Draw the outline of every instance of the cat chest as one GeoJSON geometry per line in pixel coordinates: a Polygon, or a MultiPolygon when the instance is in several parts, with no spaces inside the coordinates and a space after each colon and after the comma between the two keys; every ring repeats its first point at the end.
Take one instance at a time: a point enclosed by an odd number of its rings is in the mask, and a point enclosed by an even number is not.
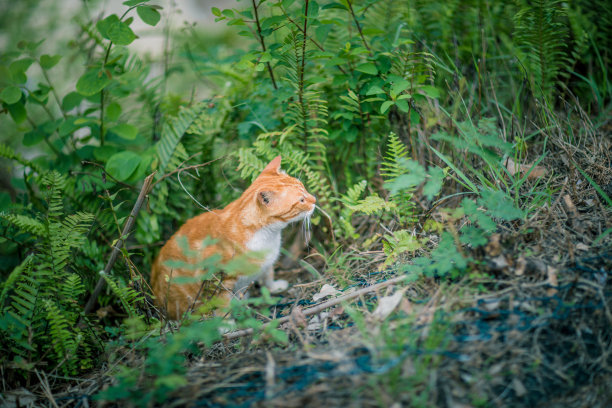
{"type": "Polygon", "coordinates": [[[281,231],[273,228],[262,228],[255,233],[246,243],[246,248],[251,251],[261,252],[264,257],[262,264],[261,270],[265,270],[272,266],[278,257],[280,252],[281,240],[281,231]]]}

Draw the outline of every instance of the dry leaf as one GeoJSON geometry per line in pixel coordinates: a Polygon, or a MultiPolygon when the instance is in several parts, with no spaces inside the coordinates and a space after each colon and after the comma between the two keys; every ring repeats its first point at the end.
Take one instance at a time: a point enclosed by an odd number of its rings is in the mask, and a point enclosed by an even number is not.
{"type": "Polygon", "coordinates": [[[517,396],[520,397],[524,396],[527,392],[526,388],[523,384],[519,379],[515,377],[512,381],[512,386],[517,396]]]}
{"type": "Polygon", "coordinates": [[[583,243],[580,243],[576,244],[576,249],[583,251],[587,251],[591,248],[589,246],[583,243]]]}
{"type": "Polygon", "coordinates": [[[379,302],[375,310],[372,314],[372,318],[376,320],[383,321],[392,313],[402,300],[405,289],[396,291],[393,295],[380,298],[379,302]]]}
{"type": "Polygon", "coordinates": [[[412,315],[413,313],[413,309],[412,304],[407,298],[403,298],[400,305],[400,310],[401,310],[408,315],[412,315]]]}
{"type": "Polygon", "coordinates": [[[267,360],[265,368],[265,373],[266,387],[265,392],[266,398],[270,398],[274,394],[275,378],[275,372],[276,364],[274,359],[270,352],[266,351],[267,360]]]}
{"type": "Polygon", "coordinates": [[[542,177],[546,175],[547,171],[544,167],[540,166],[533,166],[533,164],[518,164],[514,162],[511,158],[507,158],[505,165],[511,175],[515,175],[517,173],[524,175],[528,173],[527,179],[534,179],[542,177]]]}
{"type": "Polygon", "coordinates": [[[578,212],[576,207],[571,199],[570,195],[568,194],[567,194],[563,196],[563,201],[566,208],[571,214],[574,218],[578,216],[578,212]]]}
{"type": "Polygon", "coordinates": [[[509,266],[509,264],[506,258],[502,255],[499,255],[491,259],[492,265],[495,271],[496,270],[500,271],[504,269],[509,266]]]}
{"type": "Polygon", "coordinates": [[[524,274],[527,264],[525,257],[521,255],[517,260],[516,262],[515,275],[520,276],[524,274]]]}
{"type": "Polygon", "coordinates": [[[309,323],[308,322],[307,330],[311,330],[311,331],[320,329],[325,321],[329,314],[328,312],[323,312],[317,315],[316,315],[311,319],[309,323]]]}
{"type": "Polygon", "coordinates": [[[547,290],[547,295],[550,296],[554,296],[557,292],[558,282],[557,273],[557,269],[549,265],[547,268],[548,283],[552,287],[547,290]]]}
{"type": "Polygon", "coordinates": [[[307,321],[305,316],[302,310],[302,307],[298,306],[297,306],[292,309],[290,316],[291,322],[297,327],[303,328],[307,326],[307,321]]]}
{"type": "Polygon", "coordinates": [[[498,256],[501,252],[501,243],[500,245],[501,235],[498,233],[496,233],[491,235],[489,239],[489,243],[486,245],[485,250],[489,256],[493,256],[491,257],[498,256]]]}
{"type": "Polygon", "coordinates": [[[114,314],[116,313],[112,306],[110,305],[108,306],[103,307],[99,308],[96,312],[96,315],[100,318],[104,318],[108,316],[110,314],[114,314]]]}
{"type": "Polygon", "coordinates": [[[36,401],[37,397],[25,388],[18,389],[6,392],[0,400],[3,404],[1,405],[4,407],[26,407],[33,406],[36,401]]]}
{"type": "Polygon", "coordinates": [[[318,293],[313,296],[313,301],[316,301],[315,302],[328,296],[334,296],[340,293],[340,292],[328,284],[325,284],[318,293]]]}

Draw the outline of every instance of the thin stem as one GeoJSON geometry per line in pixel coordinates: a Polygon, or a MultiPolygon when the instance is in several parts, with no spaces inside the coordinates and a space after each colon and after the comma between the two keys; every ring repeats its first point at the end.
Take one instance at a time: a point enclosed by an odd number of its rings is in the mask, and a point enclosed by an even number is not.
{"type": "MultiPolygon", "coordinates": [[[[100,92],[100,146],[104,146],[104,119],[105,97],[105,92],[103,88],[100,92]]],[[[113,43],[114,42],[110,41],[106,51],[105,57],[102,65],[102,69],[104,69],[107,63],[113,43]]]]}
{"type": "Polygon", "coordinates": [[[354,12],[351,0],[347,0],[347,2],[349,6],[349,10],[352,16],[358,30],[360,36],[364,45],[369,52],[372,57],[372,53],[370,48],[364,36],[360,25],[354,12]]]}
{"type": "Polygon", "coordinates": [[[46,69],[42,67],[39,62],[43,75],[52,92],[57,103],[60,111],[63,117],[66,118],[67,116],[62,107],[61,103],[54,86],[52,84],[49,77],[46,69]]]}
{"type": "MultiPolygon", "coordinates": [[[[104,144],[104,113],[105,93],[103,88],[100,93],[101,93],[100,98],[100,145],[103,146],[104,144]]],[[[113,43],[114,42],[110,41],[106,50],[106,51],[102,66],[102,69],[104,69],[107,63],[113,43]]],[[[127,9],[123,14],[120,19],[121,20],[133,9],[139,5],[135,5],[127,9]]]]}
{"type": "MultiPolygon", "coordinates": [[[[289,16],[281,4],[280,8],[282,12],[289,22],[290,22],[294,25],[301,31],[302,31],[302,27],[289,16]]],[[[316,41],[317,40],[311,37],[312,36],[307,36],[306,33],[303,33],[306,37],[314,45],[322,51],[325,52],[325,50],[323,46],[316,41]]],[[[335,66],[345,75],[347,75],[347,73],[341,66],[337,65],[335,66]]]]}
{"type": "Polygon", "coordinates": [[[305,7],[303,33],[301,63],[299,85],[299,92],[298,96],[302,112],[303,128],[304,154],[308,154],[308,140],[307,117],[306,110],[303,97],[304,89],[305,56],[306,49],[307,33],[308,12],[309,4],[309,0],[305,0],[305,7]]]}
{"type": "MultiPolygon", "coordinates": [[[[378,290],[391,285],[400,283],[409,277],[411,275],[402,275],[367,287],[341,296],[310,308],[302,310],[303,315],[307,316],[318,313],[328,308],[378,290]]],[[[254,333],[254,329],[250,328],[227,333],[223,335],[224,340],[229,340],[250,335],[254,333]]],[[[289,315],[267,323],[259,328],[262,329],[275,322],[276,327],[291,320],[293,316],[289,315]]]]}
{"type": "MultiPolygon", "coordinates": [[[[50,141],[47,134],[45,132],[43,139],[57,157],[60,157],[60,153],[56,148],[50,141]]],[[[29,122],[34,129],[38,128],[37,127],[36,123],[29,117],[27,117],[28,122],[29,122]]]]}
{"type": "MultiPolygon", "coordinates": [[[[125,240],[129,235],[136,218],[150,190],[151,185],[155,172],[154,172],[145,179],[139,195],[130,215],[126,221],[121,235],[114,246],[110,257],[103,272],[105,275],[109,276],[113,266],[117,259],[125,240]]],[[[86,315],[90,313],[94,306],[96,301],[104,286],[105,281],[103,277],[100,277],[95,288],[90,297],[83,311],[83,315],[86,315]]]]}
{"type": "MultiPolygon", "coordinates": [[[[257,27],[257,31],[260,42],[263,52],[266,52],[266,48],[264,39],[262,35],[261,30],[260,22],[258,14],[258,8],[261,3],[258,5],[256,5],[255,0],[252,0],[253,8],[254,10],[255,20],[257,27]]],[[[270,62],[266,62],[267,69],[269,73],[274,89],[278,89],[273,72],[270,62]]]]}

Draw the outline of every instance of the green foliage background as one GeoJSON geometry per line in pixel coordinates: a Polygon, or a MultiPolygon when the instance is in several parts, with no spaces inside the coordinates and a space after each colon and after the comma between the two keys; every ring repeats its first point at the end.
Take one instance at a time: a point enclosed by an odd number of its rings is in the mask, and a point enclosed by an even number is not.
{"type": "MultiPolygon", "coordinates": [[[[170,26],[167,17],[179,10],[162,2],[126,0],[120,14],[93,14],[98,2],[85,2],[73,12],[62,10],[49,26],[24,31],[21,24],[53,2],[23,2],[0,10],[5,45],[0,56],[0,117],[2,170],[0,198],[0,272],[3,281],[0,302],[1,362],[14,385],[29,379],[36,368],[73,375],[101,364],[108,340],[120,343],[165,322],[148,315],[146,282],[155,252],[180,224],[206,207],[221,207],[235,199],[270,159],[281,153],[285,170],[303,180],[323,211],[315,214],[313,246],[327,257],[326,272],[343,269],[332,260],[348,254],[351,245],[384,250],[387,264],[425,276],[458,276],[468,268],[472,258],[461,249],[482,247],[499,223],[521,219],[551,198],[545,185],[528,186],[524,176],[508,174],[501,157],[535,161],[546,156],[550,127],[567,125],[576,114],[590,117],[596,130],[610,114],[611,9],[605,1],[502,1],[266,0],[236,3],[234,8],[211,8],[218,30],[196,25],[170,26]],[[81,313],[139,192],[143,178],[154,171],[156,183],[119,260],[107,280],[109,289],[98,299],[101,308],[111,306],[123,312],[120,319],[81,313]],[[160,59],[150,59],[136,52],[142,34],[133,28],[138,20],[166,38],[160,59]],[[448,197],[458,197],[447,220],[469,217],[472,224],[458,231],[430,218],[432,209],[448,197]],[[358,227],[367,216],[371,222],[392,223],[393,231],[374,232],[358,227]],[[57,20],[70,29],[70,39],[54,43],[57,20]],[[438,235],[437,246],[413,233],[424,229],[438,235]],[[176,170],[218,159],[207,166],[181,171],[176,170]],[[406,264],[406,255],[420,250],[422,255],[406,264]]],[[[218,338],[218,321],[181,332],[174,355],[201,334],[208,345],[218,338]]],[[[155,363],[167,358],[148,341],[150,375],[159,375],[159,384],[171,388],[181,384],[176,372],[162,373],[155,363]]],[[[238,320],[251,328],[259,323],[250,315],[238,320]]],[[[287,339],[272,329],[271,336],[281,343],[287,339]]],[[[137,379],[125,372],[124,384],[137,379]]]]}

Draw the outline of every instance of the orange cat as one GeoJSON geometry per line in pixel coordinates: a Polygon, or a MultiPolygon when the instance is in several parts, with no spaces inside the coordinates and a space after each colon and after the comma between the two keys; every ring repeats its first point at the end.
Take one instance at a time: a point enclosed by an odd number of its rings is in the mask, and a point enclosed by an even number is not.
{"type": "Polygon", "coordinates": [[[170,239],[162,248],[152,268],[151,285],[159,307],[166,310],[168,317],[172,319],[179,319],[186,310],[194,310],[215,294],[221,297],[224,307],[228,304],[234,294],[245,289],[256,280],[260,280],[274,293],[286,289],[288,285],[286,281],[273,279],[273,265],[279,256],[281,240],[281,230],[290,223],[309,218],[314,211],[316,198],[308,193],[301,182],[280,170],[281,156],[274,158],[245,192],[236,200],[221,210],[215,210],[201,214],[188,220],[170,239]],[[217,281],[206,282],[210,286],[203,289],[202,283],[175,284],[169,283],[169,279],[184,276],[192,277],[205,274],[206,271],[171,268],[165,263],[170,260],[190,262],[179,246],[176,239],[181,236],[186,236],[190,249],[199,250],[201,258],[219,254],[224,262],[247,251],[256,251],[264,253],[265,258],[258,261],[259,271],[253,275],[225,277],[217,281]],[[217,240],[215,244],[202,248],[201,243],[207,236],[217,240]]]}

